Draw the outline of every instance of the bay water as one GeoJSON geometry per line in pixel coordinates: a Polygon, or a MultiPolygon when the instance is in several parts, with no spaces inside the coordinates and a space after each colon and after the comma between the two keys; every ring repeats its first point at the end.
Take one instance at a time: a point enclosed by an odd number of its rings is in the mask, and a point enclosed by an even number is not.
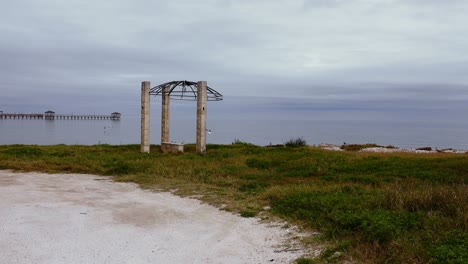
{"type": "MultiPolygon", "coordinates": [[[[360,104],[325,103],[308,101],[266,100],[239,99],[223,102],[208,102],[207,143],[220,144],[230,144],[236,140],[252,143],[258,145],[281,144],[292,138],[302,137],[310,145],[317,145],[322,143],[341,144],[375,143],[382,145],[391,145],[403,148],[431,147],[441,149],[449,148],[468,150],[468,119],[465,117],[468,109],[463,101],[458,104],[421,106],[413,103],[412,107],[386,103],[360,104]]],[[[0,145],[21,144],[54,145],[54,144],[81,145],[110,144],[140,144],[140,116],[136,108],[123,111],[121,121],[101,120],[24,120],[0,119],[0,145]]],[[[194,143],[196,127],[196,102],[171,102],[171,141],[182,143],[194,143]]],[[[150,139],[152,144],[160,144],[160,105],[152,102],[150,139]]],[[[110,108],[108,112],[116,110],[110,108]]]]}

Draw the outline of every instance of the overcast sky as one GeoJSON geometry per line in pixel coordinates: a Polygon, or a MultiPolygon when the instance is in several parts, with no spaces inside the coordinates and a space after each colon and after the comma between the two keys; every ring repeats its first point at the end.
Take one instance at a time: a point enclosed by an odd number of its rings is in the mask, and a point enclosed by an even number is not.
{"type": "Polygon", "coordinates": [[[227,98],[237,96],[259,96],[308,98],[330,100],[443,100],[468,102],[468,0],[165,0],[17,0],[2,2],[0,10],[0,109],[11,108],[16,106],[44,102],[43,107],[55,108],[54,102],[65,99],[69,105],[87,101],[97,103],[105,97],[107,103],[124,104],[130,99],[138,104],[141,80],[149,80],[154,85],[173,80],[204,80],[227,98]]]}

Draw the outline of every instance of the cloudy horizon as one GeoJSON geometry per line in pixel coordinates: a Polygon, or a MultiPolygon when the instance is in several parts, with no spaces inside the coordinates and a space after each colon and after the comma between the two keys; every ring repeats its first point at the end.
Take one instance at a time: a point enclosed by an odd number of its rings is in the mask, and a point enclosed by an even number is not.
{"type": "Polygon", "coordinates": [[[3,110],[19,111],[34,104],[38,107],[58,108],[63,105],[84,104],[96,107],[104,100],[109,104],[138,104],[140,82],[150,80],[153,86],[172,80],[207,80],[209,85],[228,98],[250,97],[295,98],[338,102],[344,100],[351,102],[373,101],[460,102],[468,102],[468,35],[466,31],[468,1],[388,0],[375,1],[365,0],[346,1],[338,0],[251,1],[209,0],[193,2],[184,0],[162,1],[139,0],[93,1],[18,0],[4,3],[0,12],[0,103],[3,110]]]}

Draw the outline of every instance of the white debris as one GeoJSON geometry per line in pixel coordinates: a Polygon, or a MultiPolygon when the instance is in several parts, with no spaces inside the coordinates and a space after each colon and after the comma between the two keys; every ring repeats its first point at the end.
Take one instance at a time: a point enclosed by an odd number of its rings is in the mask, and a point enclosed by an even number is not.
{"type": "MultiPolygon", "coordinates": [[[[462,150],[446,149],[440,150],[428,148],[426,149],[416,149],[404,148],[400,148],[392,147],[394,148],[384,147],[371,147],[367,148],[364,148],[358,151],[361,152],[386,153],[418,153],[422,154],[437,153],[445,153],[464,154],[468,154],[468,151],[462,150]]],[[[344,150],[340,148],[340,146],[332,144],[326,144],[325,143],[318,145],[318,148],[326,150],[335,151],[342,151],[344,150]]]]}
{"type": "Polygon", "coordinates": [[[340,147],[340,146],[332,144],[320,144],[318,147],[321,149],[335,151],[343,151],[340,147]]]}

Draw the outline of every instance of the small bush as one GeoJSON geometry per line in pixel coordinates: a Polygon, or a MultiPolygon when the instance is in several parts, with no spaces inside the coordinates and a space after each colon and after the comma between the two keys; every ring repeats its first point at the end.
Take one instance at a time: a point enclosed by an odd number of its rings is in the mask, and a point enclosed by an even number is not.
{"type": "Polygon", "coordinates": [[[301,147],[306,146],[306,140],[300,137],[296,138],[292,138],[288,140],[285,144],[286,147],[301,147]]]}

